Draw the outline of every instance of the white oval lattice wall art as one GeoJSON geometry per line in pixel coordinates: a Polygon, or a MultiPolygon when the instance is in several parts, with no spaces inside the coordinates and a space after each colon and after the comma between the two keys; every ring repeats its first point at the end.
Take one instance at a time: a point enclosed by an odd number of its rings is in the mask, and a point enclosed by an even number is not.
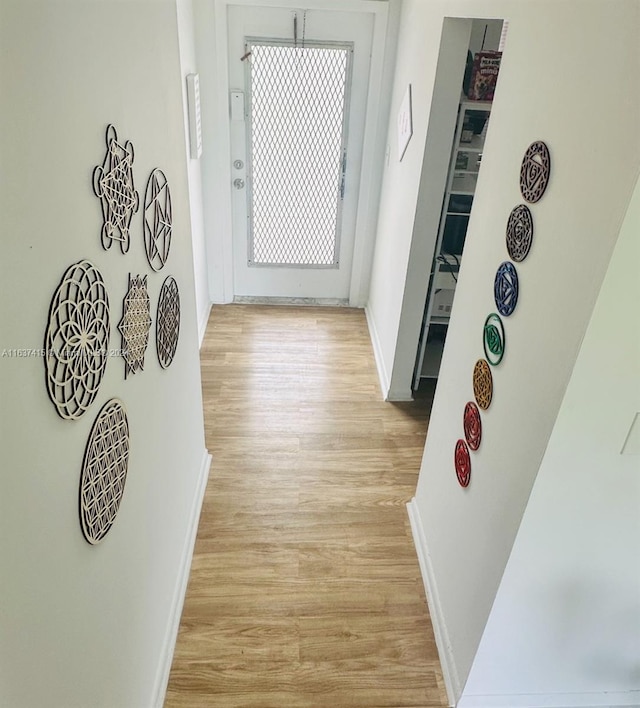
{"type": "Polygon", "coordinates": [[[93,425],[86,446],[81,475],[79,500],[81,529],[85,538],[92,545],[99,543],[109,531],[117,515],[123,494],[127,475],[129,454],[129,429],[127,415],[122,401],[114,398],[107,402],[100,411],[93,425]]]}
{"type": "Polygon", "coordinates": [[[163,268],[168,258],[171,244],[172,228],[172,216],[170,192],[166,177],[160,169],[156,168],[151,173],[148,180],[145,194],[144,209],[144,232],[145,246],[148,262],[153,270],[158,271],[163,268]]]}
{"type": "Polygon", "coordinates": [[[150,302],[147,286],[147,276],[133,276],[129,274],[128,290],[123,303],[123,316],[118,325],[122,340],[122,355],[125,361],[125,380],[129,373],[135,373],[139,370],[143,370],[145,353],[148,344],[149,330],[151,325],[150,302]]]}
{"type": "Polygon", "coordinates": [[[104,374],[107,362],[110,333],[109,306],[108,296],[102,275],[89,261],[84,260],[69,266],[51,301],[48,325],[45,336],[45,356],[46,378],[48,394],[62,419],[75,420],[81,417],[94,401],[104,374]]]}
{"type": "Polygon", "coordinates": [[[95,167],[93,174],[93,191],[100,200],[104,221],[101,233],[101,242],[105,250],[109,250],[114,240],[119,242],[122,254],[129,250],[130,242],[129,228],[133,215],[139,210],[139,193],[135,190],[132,165],[134,160],[134,149],[130,140],[121,145],[118,141],[116,130],[113,125],[108,125],[106,132],[106,142],[107,148],[103,164],[95,167]]]}
{"type": "Polygon", "coordinates": [[[179,290],[175,279],[170,276],[163,282],[159,298],[156,322],[156,346],[159,363],[165,370],[172,363],[177,347],[180,325],[180,303],[179,290]]]}

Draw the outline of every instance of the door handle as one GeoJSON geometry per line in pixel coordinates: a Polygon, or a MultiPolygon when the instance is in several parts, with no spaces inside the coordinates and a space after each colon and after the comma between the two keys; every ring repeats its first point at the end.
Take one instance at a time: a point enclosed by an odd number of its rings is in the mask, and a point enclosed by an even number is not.
{"type": "Polygon", "coordinates": [[[239,190],[244,188],[245,184],[244,180],[240,178],[237,178],[233,180],[233,186],[237,189],[239,190]]]}

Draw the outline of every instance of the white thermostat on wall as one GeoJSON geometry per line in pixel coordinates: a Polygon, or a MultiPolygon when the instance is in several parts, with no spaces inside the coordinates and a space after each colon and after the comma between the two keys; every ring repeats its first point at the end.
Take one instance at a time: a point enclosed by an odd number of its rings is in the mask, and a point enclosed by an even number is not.
{"type": "Polygon", "coordinates": [[[199,159],[202,153],[202,135],[200,105],[199,74],[190,74],[186,76],[187,82],[187,91],[189,122],[190,140],[190,155],[192,159],[199,159]]]}

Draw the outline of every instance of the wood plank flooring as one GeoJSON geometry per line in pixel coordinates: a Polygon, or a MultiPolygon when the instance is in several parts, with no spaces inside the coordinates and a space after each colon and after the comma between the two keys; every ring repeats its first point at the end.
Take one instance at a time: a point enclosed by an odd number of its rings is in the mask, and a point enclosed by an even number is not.
{"type": "Polygon", "coordinates": [[[427,426],[430,398],[397,405],[382,402],[364,312],[354,309],[232,305],[213,308],[201,354],[207,445],[213,457],[165,708],[409,708],[439,708],[447,705],[437,654],[405,506],[414,493],[427,426]]]}

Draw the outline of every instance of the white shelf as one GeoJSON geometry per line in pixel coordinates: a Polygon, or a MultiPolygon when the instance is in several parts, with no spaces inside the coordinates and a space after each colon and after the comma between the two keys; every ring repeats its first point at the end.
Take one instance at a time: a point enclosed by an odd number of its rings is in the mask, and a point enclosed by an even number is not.
{"type": "Polygon", "coordinates": [[[454,277],[454,275],[448,270],[444,269],[440,269],[435,273],[434,284],[434,289],[442,289],[455,290],[457,282],[454,277]]]}
{"type": "Polygon", "coordinates": [[[460,141],[456,149],[457,152],[482,152],[484,145],[484,137],[481,135],[474,135],[470,142],[462,142],[460,141]]]}
{"type": "Polygon", "coordinates": [[[491,102],[470,100],[462,96],[458,113],[447,178],[447,182],[436,243],[433,267],[429,283],[429,290],[423,318],[423,325],[414,376],[414,390],[418,387],[420,379],[438,377],[450,315],[446,309],[456,288],[456,280],[446,264],[441,264],[437,259],[443,248],[444,237],[448,221],[452,230],[448,232],[455,241],[464,236],[461,230],[466,224],[459,220],[466,217],[467,221],[471,213],[450,209],[453,194],[454,207],[459,209],[471,205],[472,199],[460,199],[461,194],[471,198],[475,193],[481,162],[474,154],[478,155],[484,151],[485,131],[478,135],[473,135],[471,141],[464,143],[460,140],[468,113],[474,111],[486,113],[488,120],[492,105],[491,102]],[[454,169],[459,153],[469,153],[467,160],[461,160],[467,167],[462,169],[454,169]]]}
{"type": "Polygon", "coordinates": [[[460,104],[462,110],[476,110],[490,113],[492,106],[492,101],[482,101],[469,99],[463,94],[461,99],[460,104]]]}

